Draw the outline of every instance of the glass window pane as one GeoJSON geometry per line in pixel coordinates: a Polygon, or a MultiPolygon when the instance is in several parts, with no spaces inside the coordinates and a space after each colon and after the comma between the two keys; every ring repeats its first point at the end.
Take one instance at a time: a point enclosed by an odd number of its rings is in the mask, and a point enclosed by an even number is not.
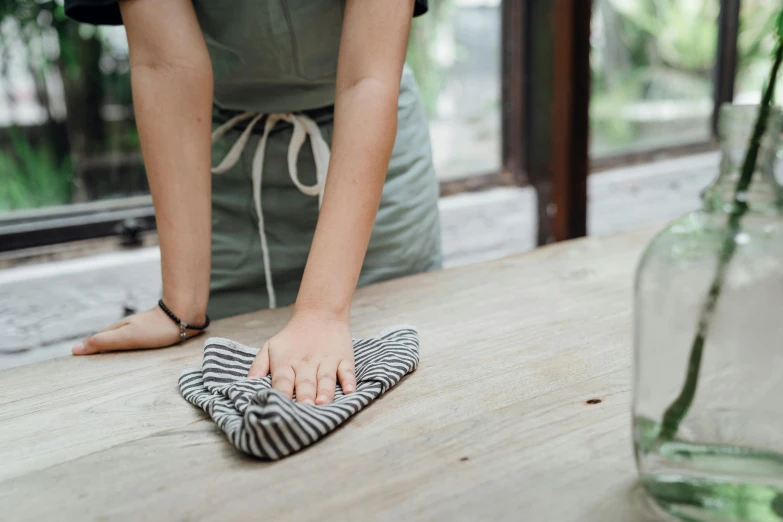
{"type": "Polygon", "coordinates": [[[709,140],[713,101],[713,72],[716,56],[719,9],[719,0],[595,0],[593,13],[591,63],[593,78],[591,98],[591,155],[599,157],[709,140]]]}
{"type": "MultiPolygon", "coordinates": [[[[742,0],[740,15],[740,32],[738,40],[738,63],[735,90],[735,103],[760,103],[762,90],[767,82],[772,63],[775,41],[775,23],[777,14],[781,8],[781,0],[742,0]]],[[[776,95],[778,101],[783,94],[783,84],[779,83],[776,95]]]]}
{"type": "Polygon", "coordinates": [[[501,166],[501,13],[500,0],[438,0],[430,2],[430,11],[424,16],[414,19],[407,61],[414,69],[430,118],[430,128],[436,172],[442,180],[498,172],[501,166]]]}
{"type": "Polygon", "coordinates": [[[56,1],[44,2],[10,2],[0,14],[0,198],[0,212],[92,201],[147,193],[148,189],[139,152],[139,142],[133,119],[129,81],[129,61],[123,28],[99,28],[75,23],[65,18],[62,8],[56,1]]]}

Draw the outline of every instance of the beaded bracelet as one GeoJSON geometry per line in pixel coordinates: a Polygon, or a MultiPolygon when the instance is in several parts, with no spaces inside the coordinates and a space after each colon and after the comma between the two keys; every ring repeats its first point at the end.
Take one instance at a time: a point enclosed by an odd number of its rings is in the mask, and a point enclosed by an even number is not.
{"type": "Polygon", "coordinates": [[[166,315],[180,327],[180,336],[181,342],[187,340],[187,329],[196,330],[204,330],[209,326],[210,322],[208,315],[206,315],[206,320],[204,324],[200,325],[194,325],[186,323],[179,319],[164,303],[161,298],[158,303],[159,307],[163,310],[166,315]]]}

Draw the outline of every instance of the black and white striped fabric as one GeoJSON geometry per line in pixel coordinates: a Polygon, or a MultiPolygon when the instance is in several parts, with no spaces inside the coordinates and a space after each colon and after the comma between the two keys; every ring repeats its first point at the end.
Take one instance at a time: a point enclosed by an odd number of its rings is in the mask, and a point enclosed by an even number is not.
{"type": "Polygon", "coordinates": [[[184,398],[205,411],[227,436],[233,445],[244,452],[266,460],[276,460],[290,455],[318,441],[394,385],[406,374],[416,369],[419,361],[417,329],[409,326],[398,326],[384,330],[376,337],[353,341],[354,348],[357,388],[353,394],[344,395],[338,383],[334,402],[327,405],[310,405],[297,403],[271,387],[271,377],[249,380],[246,376],[257,351],[227,339],[211,338],[205,342],[202,369],[184,370],[179,379],[180,391],[184,398]]]}

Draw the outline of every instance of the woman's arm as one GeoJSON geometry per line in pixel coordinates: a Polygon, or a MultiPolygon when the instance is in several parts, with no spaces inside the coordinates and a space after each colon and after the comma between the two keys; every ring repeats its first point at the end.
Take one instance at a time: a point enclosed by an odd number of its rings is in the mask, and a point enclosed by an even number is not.
{"type": "MultiPolygon", "coordinates": [[[[212,70],[209,55],[190,0],[122,0],[120,5],[129,43],[134,108],[146,170],[154,204],[161,252],[163,299],[167,306],[185,322],[196,324],[204,322],[209,289],[211,225],[211,112],[213,92],[212,70]]],[[[159,308],[127,318],[74,346],[74,354],[87,354],[102,351],[166,346],[179,341],[179,329],[159,308]]]]}
{"type": "Polygon", "coordinates": [[[347,0],[339,54],[336,92],[334,134],[327,182],[317,227],[291,322],[263,348],[250,371],[251,376],[265,376],[271,368],[274,387],[289,394],[295,389],[298,401],[325,403],[333,400],[336,374],[346,392],[354,391],[355,385],[352,347],[349,330],[349,311],[378,208],[396,134],[399,89],[413,10],[413,0],[347,0]]]}
{"type": "Polygon", "coordinates": [[[335,120],[331,159],[322,208],[297,303],[298,310],[311,309],[346,320],[377,212],[396,134],[399,88],[413,9],[413,0],[348,0],[346,7],[339,54],[335,104],[335,120]]]}

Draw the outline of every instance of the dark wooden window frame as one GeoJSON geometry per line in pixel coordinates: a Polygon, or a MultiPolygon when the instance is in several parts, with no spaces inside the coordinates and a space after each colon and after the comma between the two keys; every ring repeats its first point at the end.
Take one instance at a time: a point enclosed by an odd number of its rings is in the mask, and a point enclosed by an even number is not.
{"type": "MultiPolygon", "coordinates": [[[[588,172],[662,157],[694,153],[715,148],[714,140],[598,159],[590,163],[588,156],[589,50],[591,0],[504,0],[502,4],[502,171],[441,183],[441,193],[445,195],[503,185],[532,185],[537,192],[539,212],[538,244],[586,235],[586,183],[588,172]]],[[[154,229],[154,212],[149,198],[131,198],[126,201],[100,202],[0,216],[0,252],[91,238],[121,235],[125,244],[134,244],[139,230],[154,229]]],[[[721,8],[714,90],[713,136],[716,131],[718,110],[721,104],[732,101],[737,64],[737,40],[739,29],[740,0],[721,0],[721,8]]]]}
{"type": "Polygon", "coordinates": [[[589,64],[591,0],[503,0],[503,168],[519,183],[529,183],[536,189],[538,203],[538,244],[586,235],[587,205],[586,181],[589,172],[636,163],[716,149],[717,121],[720,106],[733,100],[737,61],[737,44],[740,21],[740,0],[721,0],[716,60],[714,71],[714,105],[710,138],[704,141],[589,160],[587,147],[590,73],[589,64]]]}
{"type": "Polygon", "coordinates": [[[586,232],[589,128],[590,72],[589,64],[592,0],[506,0],[503,4],[503,165],[521,183],[528,183],[534,187],[537,196],[538,220],[537,242],[541,244],[584,236],[586,232]]]}

